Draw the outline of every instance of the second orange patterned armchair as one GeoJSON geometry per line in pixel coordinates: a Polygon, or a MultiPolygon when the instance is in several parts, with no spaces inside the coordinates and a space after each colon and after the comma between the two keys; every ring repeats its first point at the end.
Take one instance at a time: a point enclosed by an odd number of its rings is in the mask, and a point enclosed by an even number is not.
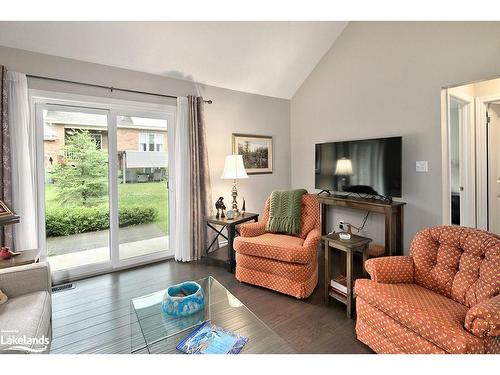
{"type": "Polygon", "coordinates": [[[355,286],[357,315],[356,332],[359,339],[378,353],[500,353],[500,237],[480,230],[461,227],[441,226],[426,229],[417,233],[411,245],[410,256],[387,257],[368,260],[365,266],[372,280],[358,279],[355,286]]]}
{"type": "Polygon", "coordinates": [[[301,232],[296,236],[266,232],[266,226],[269,216],[270,199],[267,200],[263,216],[260,222],[240,225],[239,229],[241,236],[236,238],[234,242],[234,248],[236,252],[236,267],[235,276],[240,281],[264,287],[299,298],[306,298],[312,293],[318,282],[318,271],[317,248],[320,240],[319,219],[319,203],[316,195],[304,194],[302,198],[301,232]]]}

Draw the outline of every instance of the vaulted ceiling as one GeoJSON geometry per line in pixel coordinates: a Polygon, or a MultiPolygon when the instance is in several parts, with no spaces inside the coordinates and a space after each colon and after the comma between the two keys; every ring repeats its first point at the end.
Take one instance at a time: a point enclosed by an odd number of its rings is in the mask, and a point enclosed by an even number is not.
{"type": "Polygon", "coordinates": [[[53,55],[177,78],[193,80],[202,83],[247,92],[283,98],[291,98],[346,26],[348,22],[0,22],[0,45],[53,55]]]}

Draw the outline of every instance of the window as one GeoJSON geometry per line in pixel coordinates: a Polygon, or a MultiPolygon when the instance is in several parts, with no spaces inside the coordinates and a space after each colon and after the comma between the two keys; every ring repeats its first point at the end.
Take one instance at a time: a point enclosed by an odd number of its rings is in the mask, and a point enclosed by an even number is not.
{"type": "Polygon", "coordinates": [[[158,151],[163,151],[163,135],[161,134],[156,134],[155,137],[155,150],[158,151]]]}
{"type": "Polygon", "coordinates": [[[139,138],[139,151],[163,151],[163,134],[147,133],[140,133],[139,138]]]}

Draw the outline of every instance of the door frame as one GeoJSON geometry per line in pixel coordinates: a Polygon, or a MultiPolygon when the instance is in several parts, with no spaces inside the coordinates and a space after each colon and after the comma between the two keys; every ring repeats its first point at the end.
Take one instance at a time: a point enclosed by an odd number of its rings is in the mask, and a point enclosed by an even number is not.
{"type": "MultiPolygon", "coordinates": [[[[172,238],[169,231],[169,245],[167,250],[141,256],[119,260],[118,192],[117,167],[118,162],[117,147],[117,132],[116,121],[111,120],[119,115],[132,115],[140,117],[148,117],[161,118],[167,120],[167,134],[173,134],[175,123],[176,106],[171,104],[155,104],[151,103],[65,93],[42,90],[30,89],[29,94],[31,109],[31,118],[38,124],[43,123],[42,110],[44,106],[59,106],[65,110],[73,110],[84,109],[86,112],[104,114],[108,115],[108,178],[110,221],[109,237],[110,261],[98,263],[52,272],[53,283],[59,283],[150,263],[173,257],[172,238]]],[[[45,197],[44,126],[35,126],[35,149],[37,170],[37,176],[38,242],[41,253],[40,257],[42,261],[47,261],[47,255],[45,221],[45,197]]],[[[173,183],[169,172],[169,228],[174,227],[171,205],[174,201],[173,183]]]]}
{"type": "Polygon", "coordinates": [[[476,127],[477,151],[477,203],[477,227],[484,230],[488,230],[489,223],[488,206],[489,197],[488,180],[488,143],[487,130],[483,131],[487,121],[486,114],[488,109],[488,105],[491,103],[500,101],[500,94],[496,94],[494,95],[484,96],[476,98],[476,117],[478,124],[476,127]]]}
{"type": "Polygon", "coordinates": [[[450,164],[451,158],[450,137],[450,117],[449,119],[451,97],[462,104],[459,111],[460,133],[460,153],[461,159],[466,159],[460,165],[460,182],[464,189],[460,194],[461,208],[461,225],[475,227],[477,223],[476,212],[476,160],[475,121],[474,98],[464,94],[450,93],[450,89],[443,89],[441,93],[441,110],[442,168],[442,221],[444,225],[451,225],[451,171],[450,164]]]}

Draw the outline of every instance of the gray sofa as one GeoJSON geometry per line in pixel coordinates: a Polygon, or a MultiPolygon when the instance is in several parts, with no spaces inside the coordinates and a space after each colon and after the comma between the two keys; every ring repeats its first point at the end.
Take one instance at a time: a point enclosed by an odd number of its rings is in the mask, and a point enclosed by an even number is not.
{"type": "Polygon", "coordinates": [[[50,268],[48,263],[38,263],[29,265],[0,269],[0,288],[9,298],[7,302],[0,305],[0,354],[7,353],[48,353],[50,349],[50,344],[52,331],[51,322],[51,283],[50,268]]]}

